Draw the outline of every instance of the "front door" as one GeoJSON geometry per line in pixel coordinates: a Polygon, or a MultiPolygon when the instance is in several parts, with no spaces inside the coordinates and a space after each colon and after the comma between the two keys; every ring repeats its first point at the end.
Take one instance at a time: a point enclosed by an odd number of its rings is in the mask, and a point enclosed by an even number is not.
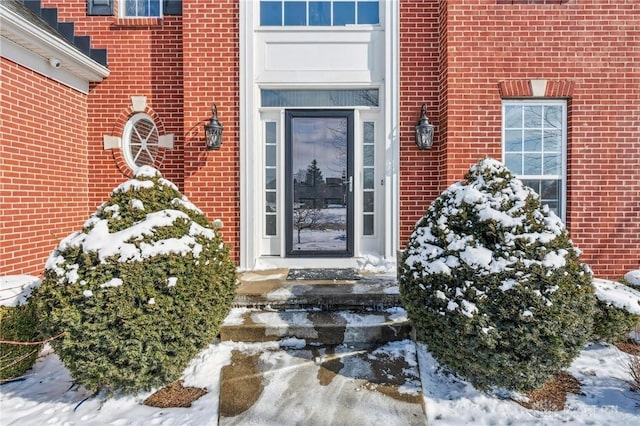
{"type": "Polygon", "coordinates": [[[354,113],[350,110],[286,110],[285,117],[285,231],[287,256],[302,256],[353,257],[353,199],[353,141],[354,113]]]}

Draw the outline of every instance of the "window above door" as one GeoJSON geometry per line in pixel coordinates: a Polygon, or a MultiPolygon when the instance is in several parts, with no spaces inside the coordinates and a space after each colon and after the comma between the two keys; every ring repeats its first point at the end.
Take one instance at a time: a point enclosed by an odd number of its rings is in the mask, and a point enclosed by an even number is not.
{"type": "Polygon", "coordinates": [[[323,26],[370,25],[376,25],[380,23],[379,1],[367,0],[288,0],[261,0],[260,5],[260,26],[310,26],[314,27],[323,26]]]}

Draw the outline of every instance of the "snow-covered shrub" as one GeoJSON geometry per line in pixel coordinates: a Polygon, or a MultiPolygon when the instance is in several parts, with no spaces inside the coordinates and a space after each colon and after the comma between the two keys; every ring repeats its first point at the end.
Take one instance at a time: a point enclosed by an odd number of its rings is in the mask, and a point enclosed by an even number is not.
{"type": "MultiPolygon", "coordinates": [[[[32,343],[38,341],[37,322],[35,305],[27,303],[27,299],[33,289],[40,285],[40,280],[34,277],[24,276],[13,276],[9,277],[0,277],[0,340],[10,342],[32,343]]],[[[22,345],[15,343],[0,343],[0,382],[22,376],[34,363],[43,344],[22,345]]]]}
{"type": "Polygon", "coordinates": [[[465,181],[452,185],[434,201],[423,218],[416,225],[399,264],[399,280],[401,295],[419,340],[424,341],[439,361],[480,388],[500,387],[518,391],[534,390],[561,369],[568,366],[581,349],[590,335],[595,301],[590,272],[579,260],[579,253],[572,245],[561,220],[546,207],[542,207],[537,194],[517,179],[498,160],[486,159],[473,166],[465,176],[465,181]]]}
{"type": "Polygon", "coordinates": [[[625,341],[629,339],[629,335],[634,329],[640,319],[640,292],[638,290],[617,282],[599,279],[593,281],[597,299],[593,328],[592,339],[596,341],[603,341],[611,343],[616,343],[625,341]]]}
{"type": "Polygon", "coordinates": [[[105,390],[110,393],[117,391],[134,392],[160,386],[176,380],[192,358],[216,338],[220,326],[229,309],[235,292],[236,278],[235,268],[221,237],[201,211],[187,200],[172,183],[165,179],[154,168],[142,167],[135,177],[114,189],[109,201],[102,205],[86,222],[82,231],[74,233],[63,239],[46,264],[43,283],[36,295],[44,333],[50,334],[65,331],[64,337],[51,344],[78,383],[93,391],[105,390]]]}

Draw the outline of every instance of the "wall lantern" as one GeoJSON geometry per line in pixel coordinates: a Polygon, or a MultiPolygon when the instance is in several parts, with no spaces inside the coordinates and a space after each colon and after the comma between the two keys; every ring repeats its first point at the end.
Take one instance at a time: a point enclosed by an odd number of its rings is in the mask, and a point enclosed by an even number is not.
{"type": "Polygon", "coordinates": [[[217,109],[215,103],[212,106],[212,115],[208,123],[204,125],[205,134],[206,138],[206,143],[207,149],[212,150],[218,150],[222,143],[222,134],[223,128],[217,117],[217,109]]]}
{"type": "Polygon", "coordinates": [[[432,147],[433,141],[434,130],[435,126],[430,124],[426,115],[426,104],[423,104],[421,110],[421,116],[415,127],[416,145],[422,150],[428,149],[432,147]]]}

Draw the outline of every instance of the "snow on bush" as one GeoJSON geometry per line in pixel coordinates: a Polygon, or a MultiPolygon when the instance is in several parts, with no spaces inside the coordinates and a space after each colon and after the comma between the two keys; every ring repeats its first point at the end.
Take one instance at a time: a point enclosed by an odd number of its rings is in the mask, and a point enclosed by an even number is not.
{"type": "Polygon", "coordinates": [[[93,391],[105,390],[110,393],[118,391],[135,392],[163,385],[176,379],[194,356],[216,338],[220,326],[229,309],[234,295],[236,282],[235,269],[220,235],[200,210],[188,201],[171,182],[165,179],[154,168],[142,167],[132,179],[120,185],[112,192],[110,200],[101,206],[86,222],[83,229],[64,238],[46,263],[43,283],[35,296],[40,312],[43,332],[49,335],[64,331],[64,337],[51,343],[78,383],[93,391]]]}
{"type": "Polygon", "coordinates": [[[597,300],[596,311],[594,315],[593,336],[593,340],[613,343],[622,342],[628,340],[630,332],[632,332],[637,324],[640,317],[640,291],[620,283],[612,281],[600,279],[594,279],[593,283],[597,300]]]}
{"type": "Polygon", "coordinates": [[[399,264],[399,279],[401,295],[420,341],[424,341],[439,361],[480,388],[500,387],[517,391],[528,391],[538,387],[562,368],[567,367],[582,348],[590,335],[595,302],[589,269],[579,261],[579,254],[570,241],[562,221],[546,207],[542,206],[536,193],[517,179],[498,161],[486,158],[472,167],[461,182],[452,185],[434,201],[423,218],[416,225],[399,264]]]}

